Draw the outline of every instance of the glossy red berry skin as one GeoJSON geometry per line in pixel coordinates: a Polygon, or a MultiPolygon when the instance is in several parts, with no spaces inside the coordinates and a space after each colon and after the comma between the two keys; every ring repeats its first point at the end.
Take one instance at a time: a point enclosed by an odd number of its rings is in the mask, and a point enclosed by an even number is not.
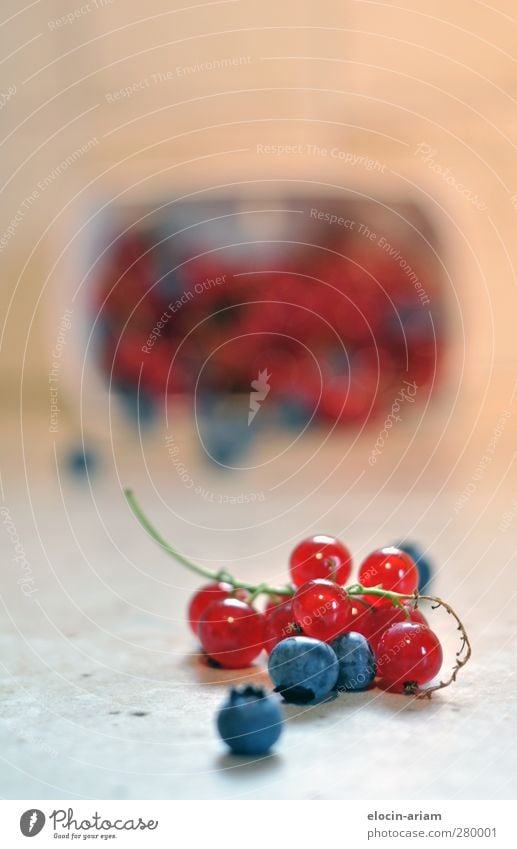
{"type": "Polygon", "coordinates": [[[203,648],[208,656],[225,668],[235,669],[248,667],[263,649],[265,634],[265,617],[256,611],[247,603],[234,598],[227,598],[211,603],[203,614],[199,626],[199,637],[203,648]]]}
{"type": "Polygon", "coordinates": [[[293,598],[293,608],[296,620],[305,635],[327,642],[331,642],[343,633],[350,629],[352,618],[352,605],[344,589],[332,581],[317,579],[308,582],[298,589],[293,598]]]}
{"type": "Polygon", "coordinates": [[[203,586],[195,593],[190,602],[188,612],[189,624],[194,634],[198,636],[201,617],[209,605],[215,601],[229,598],[234,589],[230,584],[223,582],[214,582],[203,586]]]}
{"type": "Polygon", "coordinates": [[[399,693],[409,693],[431,681],[439,673],[443,659],[442,648],[437,636],[426,626],[412,622],[400,622],[393,625],[383,634],[378,646],[377,661],[378,685],[383,689],[399,693]]]}
{"type": "Polygon", "coordinates": [[[410,620],[423,625],[429,628],[429,624],[423,613],[410,602],[405,602],[404,605],[409,611],[410,615],[410,620]]]}
{"type": "Polygon", "coordinates": [[[325,535],[317,535],[299,542],[291,554],[290,559],[290,571],[293,583],[296,587],[300,587],[308,581],[318,579],[332,580],[341,585],[345,584],[349,579],[352,567],[352,559],[349,551],[340,541],[333,537],[325,535]]]}
{"type": "Polygon", "coordinates": [[[247,590],[243,588],[238,588],[233,591],[232,595],[233,597],[245,602],[248,602],[251,597],[251,593],[247,590]]]}
{"type": "Polygon", "coordinates": [[[292,636],[298,636],[302,634],[302,630],[295,619],[292,600],[288,600],[267,610],[265,614],[266,622],[264,647],[268,654],[270,653],[276,644],[282,640],[292,636]]]}
{"type": "Polygon", "coordinates": [[[377,652],[378,644],[384,633],[392,624],[409,621],[426,625],[428,624],[423,614],[410,602],[402,603],[410,615],[408,619],[403,609],[389,605],[373,608],[367,608],[355,602],[352,609],[353,615],[352,630],[357,631],[367,638],[374,652],[377,652]]]}
{"type": "MultiPolygon", "coordinates": [[[[373,552],[365,559],[360,568],[359,575],[359,582],[365,587],[374,587],[379,586],[384,590],[411,595],[418,587],[418,571],[415,563],[407,553],[394,547],[387,547],[373,552]]],[[[393,604],[390,600],[373,595],[366,595],[364,600],[375,607],[380,607],[393,604]]]]}
{"type": "Polygon", "coordinates": [[[365,606],[353,599],[352,598],[351,605],[350,630],[360,633],[368,639],[371,630],[370,619],[370,615],[372,608],[365,606]]]}
{"type": "Polygon", "coordinates": [[[291,599],[284,596],[276,595],[268,596],[268,600],[265,606],[264,613],[267,617],[268,614],[282,605],[289,602],[291,599]]]}

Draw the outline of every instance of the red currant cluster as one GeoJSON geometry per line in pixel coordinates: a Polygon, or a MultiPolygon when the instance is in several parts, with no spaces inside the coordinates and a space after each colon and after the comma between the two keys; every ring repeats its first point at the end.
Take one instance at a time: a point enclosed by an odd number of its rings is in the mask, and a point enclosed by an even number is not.
{"type": "MultiPolygon", "coordinates": [[[[407,275],[384,251],[377,256],[347,245],[346,258],[333,249],[300,255],[294,251],[283,260],[284,273],[239,273],[246,267],[245,260],[200,257],[180,264],[159,229],[142,233],[120,236],[107,256],[95,303],[101,364],[113,387],[123,393],[138,389],[150,399],[185,393],[247,393],[260,370],[274,375],[268,400],[272,410],[277,408],[286,422],[307,420],[315,413],[319,420],[345,424],[362,422],[385,413],[404,379],[418,386],[420,399],[436,380],[437,360],[441,352],[439,319],[430,319],[407,275]]],[[[427,288],[437,285],[421,267],[417,270],[427,288]]]]}
{"type": "Polygon", "coordinates": [[[212,574],[187,560],[163,540],[144,515],[130,492],[126,492],[127,499],[136,516],[161,547],[192,570],[213,580],[195,593],[189,607],[189,623],[209,659],[222,667],[232,669],[248,667],[264,650],[269,654],[276,645],[289,637],[301,635],[330,644],[343,635],[353,632],[366,638],[375,655],[378,687],[394,692],[429,693],[421,688],[437,676],[441,668],[443,657],[441,644],[418,607],[419,598],[426,598],[442,606],[455,618],[462,637],[462,645],[450,680],[437,686],[445,686],[456,678],[457,671],[470,657],[470,645],[464,627],[450,606],[438,598],[418,595],[418,569],[411,556],[400,548],[390,547],[377,550],[368,555],[359,568],[358,583],[344,587],[352,572],[351,553],[337,538],[318,534],[299,543],[290,556],[290,575],[292,583],[282,588],[247,584],[236,580],[227,573],[212,574]],[[260,608],[257,602],[262,596],[268,600],[260,608]]]}
{"type": "MultiPolygon", "coordinates": [[[[292,594],[289,598],[275,597],[269,600],[263,612],[257,610],[249,591],[236,589],[230,583],[218,582],[204,586],[193,596],[189,610],[190,625],[208,656],[224,668],[240,668],[249,666],[264,648],[269,654],[277,643],[290,636],[303,634],[328,643],[351,631],[365,635],[375,653],[379,672],[378,683],[382,688],[401,692],[408,677],[421,687],[438,675],[442,664],[442,649],[439,641],[413,600],[405,600],[395,607],[390,595],[363,593],[342,587],[351,574],[351,557],[345,546],[333,537],[317,535],[299,543],[291,554],[290,571],[293,584],[292,594]]],[[[374,551],[364,560],[358,573],[362,589],[378,588],[389,593],[411,595],[417,590],[418,576],[416,565],[408,554],[394,547],[374,551]]]]}

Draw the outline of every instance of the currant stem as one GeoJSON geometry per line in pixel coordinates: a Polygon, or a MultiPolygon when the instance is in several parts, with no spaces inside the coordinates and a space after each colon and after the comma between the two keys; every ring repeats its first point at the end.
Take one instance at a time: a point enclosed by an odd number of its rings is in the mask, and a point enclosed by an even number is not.
{"type": "Polygon", "coordinates": [[[212,572],[190,561],[183,555],[174,549],[161,535],[142,511],[131,489],[125,489],[124,494],[129,505],[133,513],[142,526],[155,541],[159,545],[170,555],[189,569],[199,575],[206,578],[216,580],[221,580],[220,575],[212,572]]]}
{"type": "Polygon", "coordinates": [[[373,587],[364,587],[360,584],[356,583],[346,588],[347,594],[352,597],[364,595],[376,596],[388,599],[396,606],[400,607],[403,600],[411,599],[415,600],[420,597],[418,594],[403,594],[391,591],[383,590],[381,586],[373,587]]]}
{"type": "Polygon", "coordinates": [[[461,641],[460,647],[456,654],[456,662],[452,668],[450,676],[445,681],[441,680],[436,684],[426,688],[421,688],[417,687],[410,693],[417,698],[431,698],[433,692],[445,688],[456,681],[457,676],[460,670],[468,661],[471,657],[472,653],[472,647],[464,625],[458,615],[448,603],[437,597],[425,595],[421,595],[420,598],[433,602],[432,608],[443,607],[447,613],[453,617],[457,624],[457,629],[460,633],[461,641]]]}
{"type": "Polygon", "coordinates": [[[255,585],[237,580],[230,574],[223,570],[216,572],[205,568],[191,561],[171,546],[161,535],[141,509],[131,489],[125,488],[124,494],[128,504],[134,515],[152,539],[168,554],[191,571],[214,582],[223,581],[229,583],[236,589],[246,589],[255,597],[260,594],[287,596],[293,595],[293,591],[290,587],[276,588],[263,584],[255,585]]]}
{"type": "Polygon", "coordinates": [[[425,698],[431,698],[432,693],[438,690],[443,689],[454,683],[460,670],[468,661],[472,654],[472,647],[464,625],[458,615],[450,605],[439,597],[427,595],[421,595],[417,592],[411,595],[407,595],[383,590],[379,587],[371,588],[366,588],[357,583],[347,588],[348,595],[353,597],[365,594],[387,598],[396,606],[401,606],[401,600],[414,600],[416,604],[422,599],[432,602],[433,609],[441,607],[456,621],[457,629],[460,633],[461,641],[460,648],[456,653],[456,661],[449,676],[445,681],[441,680],[436,684],[426,688],[421,688],[416,685],[408,688],[407,694],[420,699],[425,698]]]}

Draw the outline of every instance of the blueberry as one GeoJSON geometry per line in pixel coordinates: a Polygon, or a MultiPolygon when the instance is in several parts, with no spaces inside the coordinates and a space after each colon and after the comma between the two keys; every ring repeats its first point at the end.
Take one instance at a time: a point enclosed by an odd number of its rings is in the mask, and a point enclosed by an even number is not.
{"type": "Polygon", "coordinates": [[[123,383],[118,383],[115,388],[117,398],[127,417],[140,428],[144,429],[152,424],[154,420],[156,412],[156,403],[153,397],[146,391],[135,385],[123,383]]]}
{"type": "Polygon", "coordinates": [[[339,669],[338,661],[335,653],[329,645],[313,638],[302,636],[285,638],[275,646],[270,654],[268,668],[276,690],[288,702],[299,704],[313,703],[320,700],[335,690],[339,669]]]}
{"type": "Polygon", "coordinates": [[[400,542],[395,545],[410,555],[417,565],[419,576],[418,591],[424,593],[431,581],[433,569],[430,561],[418,545],[411,542],[400,542]]]}
{"type": "Polygon", "coordinates": [[[213,396],[206,393],[198,398],[197,417],[202,446],[209,460],[219,466],[223,467],[237,463],[251,448],[256,436],[256,428],[248,426],[248,410],[243,408],[230,397],[226,400],[218,396],[213,396]]]}
{"type": "Polygon", "coordinates": [[[283,717],[281,709],[272,696],[266,694],[263,688],[249,685],[239,688],[231,688],[227,699],[220,709],[217,716],[217,726],[220,736],[235,754],[250,755],[265,755],[277,741],[282,731],[283,717]]]}
{"type": "Polygon", "coordinates": [[[281,425],[291,429],[298,430],[308,425],[310,421],[312,412],[308,404],[304,403],[302,400],[295,397],[284,396],[281,400],[278,410],[278,416],[281,425]]]}
{"type": "Polygon", "coordinates": [[[81,445],[70,450],[66,459],[66,463],[69,470],[72,474],[80,477],[92,473],[97,463],[97,457],[93,451],[81,445]]]}
{"type": "Polygon", "coordinates": [[[373,682],[376,672],[376,666],[374,653],[366,638],[361,633],[349,632],[337,638],[331,645],[336,654],[339,664],[339,672],[337,684],[338,689],[349,691],[359,691],[367,689],[373,682]]]}

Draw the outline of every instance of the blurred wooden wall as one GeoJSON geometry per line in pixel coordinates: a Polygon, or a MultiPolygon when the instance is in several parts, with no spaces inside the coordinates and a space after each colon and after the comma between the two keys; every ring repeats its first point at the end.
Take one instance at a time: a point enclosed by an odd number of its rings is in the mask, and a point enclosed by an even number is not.
{"type": "Polygon", "coordinates": [[[330,183],[381,198],[411,194],[427,205],[443,233],[459,371],[468,404],[484,386],[495,387],[494,368],[504,397],[515,370],[515,286],[517,183],[515,164],[517,79],[515,6],[508,0],[490,4],[469,0],[401,3],[363,0],[189,2],[108,0],[48,0],[25,6],[8,0],[2,4],[0,35],[2,67],[0,243],[2,270],[0,302],[4,330],[0,370],[3,399],[17,404],[22,371],[25,404],[48,404],[48,363],[60,316],[56,296],[70,270],[59,254],[78,242],[77,224],[99,196],[123,191],[132,196],[163,192],[171,195],[218,183],[281,178],[330,183]],[[383,176],[317,153],[276,157],[259,152],[267,145],[297,144],[333,147],[378,159],[387,166],[383,176]],[[435,170],[435,166],[478,195],[486,208],[481,211],[435,170]],[[416,152],[420,143],[433,150],[432,163],[416,152]],[[75,162],[55,177],[55,169],[71,154],[75,162]]]}

